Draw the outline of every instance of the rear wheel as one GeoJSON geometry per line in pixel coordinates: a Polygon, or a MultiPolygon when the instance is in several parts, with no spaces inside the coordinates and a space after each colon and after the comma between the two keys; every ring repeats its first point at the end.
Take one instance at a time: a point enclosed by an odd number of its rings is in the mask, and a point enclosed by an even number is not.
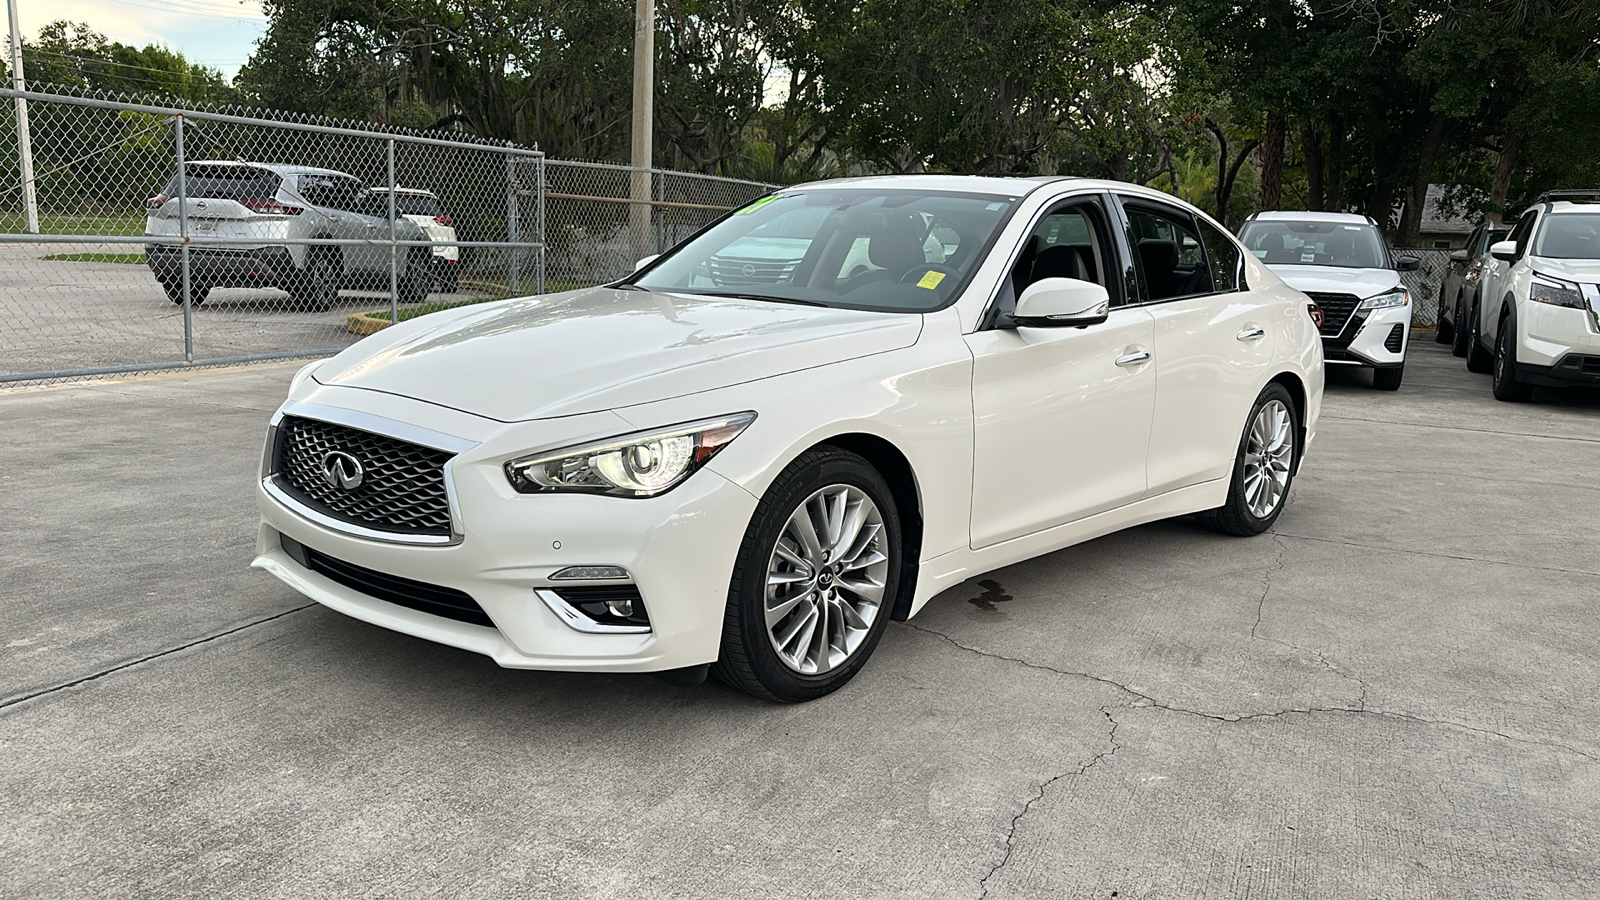
{"type": "Polygon", "coordinates": [[[1404,365],[1392,368],[1374,369],[1373,384],[1376,389],[1388,391],[1397,391],[1403,380],[1404,365]]]}
{"type": "Polygon", "coordinates": [[[413,249],[407,256],[405,269],[398,277],[398,302],[405,304],[416,304],[425,300],[432,282],[431,261],[431,254],[424,249],[413,249]]]}
{"type": "Polygon", "coordinates": [[[1452,324],[1446,321],[1444,316],[1445,304],[1442,287],[1437,308],[1435,342],[1441,344],[1448,344],[1452,342],[1455,329],[1452,324]]]}
{"type": "Polygon", "coordinates": [[[722,682],[759,698],[782,702],[801,702],[823,696],[844,685],[865,664],[887,626],[897,586],[901,552],[900,520],[886,481],[863,457],[833,447],[805,452],[774,481],[754,513],[735,564],[724,621],[721,653],[711,672],[722,682]]]}
{"type": "Polygon", "coordinates": [[[1226,501],[1222,506],[1201,514],[1200,523],[1213,530],[1238,536],[1251,536],[1266,531],[1282,512],[1295,474],[1299,433],[1298,416],[1291,396],[1281,384],[1271,383],[1263,390],[1252,409],[1240,440],[1226,501]]]}
{"type": "Polygon", "coordinates": [[[1467,369],[1471,372],[1479,374],[1487,374],[1491,372],[1493,365],[1493,354],[1482,345],[1479,310],[1474,309],[1470,315],[1470,332],[1467,340],[1466,359],[1467,369]]]}
{"type": "Polygon", "coordinates": [[[296,283],[291,289],[291,294],[300,308],[316,311],[324,311],[330,308],[337,298],[342,267],[336,249],[315,247],[308,252],[306,268],[295,278],[296,283]]]}
{"type": "Polygon", "coordinates": [[[1493,359],[1492,386],[1493,394],[1497,400],[1513,402],[1527,402],[1532,398],[1533,386],[1518,380],[1515,363],[1516,329],[1514,319],[1508,318],[1502,322],[1493,359]]]}
{"type": "Polygon", "coordinates": [[[1467,356],[1467,341],[1469,334],[1464,318],[1464,311],[1465,303],[1464,298],[1458,296],[1454,310],[1454,322],[1452,346],[1452,354],[1456,357],[1461,358],[1467,356]]]}
{"type": "MultiPolygon", "coordinates": [[[[162,280],[161,283],[169,299],[175,304],[180,306],[183,304],[182,287],[181,282],[162,280]]],[[[197,307],[203,304],[208,296],[210,287],[191,283],[190,294],[190,302],[192,307],[197,307]]]]}

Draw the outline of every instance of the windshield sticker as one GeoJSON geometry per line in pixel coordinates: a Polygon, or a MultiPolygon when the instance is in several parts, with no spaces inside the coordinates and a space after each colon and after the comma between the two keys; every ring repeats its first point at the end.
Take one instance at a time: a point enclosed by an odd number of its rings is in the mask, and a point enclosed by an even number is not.
{"type": "Polygon", "coordinates": [[[1264,249],[1262,250],[1252,250],[1251,253],[1259,259],[1265,259],[1269,251],[1264,249]]]}
{"type": "Polygon", "coordinates": [[[931,290],[936,288],[942,281],[946,277],[944,273],[933,270],[929,270],[917,283],[918,287],[931,290]]]}
{"type": "Polygon", "coordinates": [[[1314,251],[1302,251],[1301,258],[1301,262],[1306,263],[1311,263],[1315,261],[1315,257],[1316,255],[1314,251]]]}
{"type": "Polygon", "coordinates": [[[989,204],[985,207],[986,211],[995,211],[1003,208],[1005,204],[1000,202],[995,202],[989,204]]]}
{"type": "Polygon", "coordinates": [[[782,195],[776,194],[772,194],[757,200],[734,214],[737,215],[748,215],[757,211],[767,205],[780,199],[782,195]]]}

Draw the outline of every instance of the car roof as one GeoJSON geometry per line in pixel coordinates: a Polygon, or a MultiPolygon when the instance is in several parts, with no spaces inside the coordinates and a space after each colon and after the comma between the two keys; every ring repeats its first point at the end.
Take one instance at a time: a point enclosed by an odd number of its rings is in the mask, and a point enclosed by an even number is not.
{"type": "Polygon", "coordinates": [[[328,169],[300,165],[233,160],[191,160],[186,162],[185,166],[242,167],[265,169],[281,176],[288,175],[325,175],[355,178],[349,173],[328,169]]]}
{"type": "Polygon", "coordinates": [[[1592,214],[1600,211],[1600,203],[1589,201],[1556,200],[1547,202],[1549,214],[1586,213],[1592,214]]]}
{"type": "Polygon", "coordinates": [[[1279,221],[1316,222],[1346,224],[1373,225],[1372,220],[1366,216],[1358,214],[1311,211],[1263,211],[1253,215],[1246,221],[1279,221]]]}
{"type": "Polygon", "coordinates": [[[1022,197],[1047,186],[1066,187],[1077,189],[1114,191],[1189,205],[1171,194],[1132,183],[1071,176],[1024,176],[938,175],[917,174],[868,176],[827,180],[796,185],[779,190],[808,190],[827,187],[849,187],[853,188],[939,191],[971,193],[1001,197],[1022,197]]]}
{"type": "MultiPolygon", "coordinates": [[[[394,189],[397,194],[405,194],[434,197],[438,199],[432,191],[427,189],[398,186],[394,189]]],[[[388,193],[388,186],[377,186],[369,188],[370,191],[376,193],[388,193]]]]}

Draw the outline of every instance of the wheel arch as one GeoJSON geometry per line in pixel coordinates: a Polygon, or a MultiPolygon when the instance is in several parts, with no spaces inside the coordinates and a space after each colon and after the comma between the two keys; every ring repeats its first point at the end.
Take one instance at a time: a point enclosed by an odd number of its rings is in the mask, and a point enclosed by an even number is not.
{"type": "Polygon", "coordinates": [[[1304,453],[1307,430],[1306,416],[1309,402],[1305,384],[1296,373],[1289,371],[1282,371],[1269,380],[1268,384],[1281,384],[1289,394],[1294,405],[1298,424],[1298,432],[1295,450],[1294,468],[1296,472],[1304,453]]]}
{"type": "Polygon", "coordinates": [[[901,521],[902,533],[902,562],[898,588],[891,610],[891,618],[897,621],[908,620],[915,590],[923,533],[923,517],[922,494],[914,469],[905,454],[892,442],[878,435],[862,432],[848,432],[830,436],[816,442],[805,450],[829,446],[855,453],[868,461],[888,482],[901,521]]]}

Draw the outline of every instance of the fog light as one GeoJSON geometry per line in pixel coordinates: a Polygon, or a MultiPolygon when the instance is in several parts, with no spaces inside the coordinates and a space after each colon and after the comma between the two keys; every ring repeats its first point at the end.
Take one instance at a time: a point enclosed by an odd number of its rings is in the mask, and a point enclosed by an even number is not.
{"type": "Polygon", "coordinates": [[[632,617],[634,612],[634,605],[632,599],[624,599],[622,600],[609,600],[605,602],[605,606],[608,612],[617,617],[626,619],[632,617]]]}
{"type": "Polygon", "coordinates": [[[626,579],[630,576],[624,568],[612,566],[572,566],[560,570],[549,576],[549,580],[613,580],[626,579]]]}

